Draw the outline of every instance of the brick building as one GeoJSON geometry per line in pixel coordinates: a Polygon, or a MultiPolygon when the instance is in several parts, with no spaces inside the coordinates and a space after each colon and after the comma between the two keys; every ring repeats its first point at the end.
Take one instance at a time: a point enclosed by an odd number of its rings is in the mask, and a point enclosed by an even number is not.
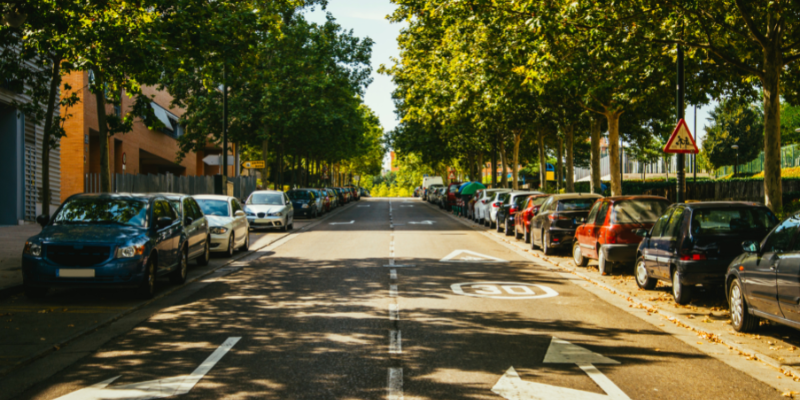
{"type": "MultiPolygon", "coordinates": [[[[143,93],[152,98],[152,106],[156,115],[166,127],[159,131],[149,130],[139,118],[134,122],[132,131],[124,134],[117,134],[109,138],[109,155],[112,173],[139,174],[162,174],[167,173],[186,176],[205,175],[214,175],[220,173],[219,158],[221,150],[211,143],[200,153],[189,153],[180,162],[176,162],[176,156],[179,149],[178,139],[184,132],[184,128],[177,123],[184,110],[170,107],[172,97],[165,91],[159,91],[151,87],[143,87],[143,93]]],[[[61,152],[63,160],[61,167],[61,201],[76,193],[82,193],[86,190],[87,176],[91,177],[100,172],[99,142],[97,108],[95,97],[89,90],[89,85],[93,78],[91,73],[86,71],[77,71],[63,77],[64,83],[68,83],[78,95],[80,102],[70,109],[60,111],[72,115],[67,120],[64,127],[67,135],[61,142],[61,152]]],[[[120,109],[115,110],[113,105],[107,105],[107,113],[118,113],[131,108],[133,100],[124,96],[120,109]]],[[[234,163],[229,161],[228,176],[233,176],[235,172],[234,163]]]]}

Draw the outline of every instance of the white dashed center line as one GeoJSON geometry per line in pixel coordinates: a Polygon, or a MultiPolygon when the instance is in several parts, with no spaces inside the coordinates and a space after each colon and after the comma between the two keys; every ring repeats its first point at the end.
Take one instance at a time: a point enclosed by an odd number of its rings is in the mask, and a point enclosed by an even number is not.
{"type": "Polygon", "coordinates": [[[399,308],[397,304],[389,304],[389,316],[390,320],[397,321],[399,320],[399,308]]]}
{"type": "Polygon", "coordinates": [[[401,330],[390,330],[390,335],[389,354],[402,354],[402,347],[401,330]]]}

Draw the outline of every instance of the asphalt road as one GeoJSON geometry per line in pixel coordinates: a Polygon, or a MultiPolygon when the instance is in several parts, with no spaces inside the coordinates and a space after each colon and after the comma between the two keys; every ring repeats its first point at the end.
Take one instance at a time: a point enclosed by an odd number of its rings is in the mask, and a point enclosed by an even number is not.
{"type": "Polygon", "coordinates": [[[48,357],[0,380],[0,388],[26,373],[35,374],[50,365],[60,367],[26,389],[16,399],[156,398],[185,393],[180,398],[225,399],[626,399],[783,399],[780,392],[747,374],[697,350],[664,331],[607,302],[561,275],[491,240],[420,201],[375,199],[362,201],[314,227],[281,240],[205,280],[190,284],[158,303],[139,320],[106,328],[117,333],[96,332],[97,338],[60,349],[63,358],[48,363],[48,357]],[[81,355],[67,362],[69,351],[81,355]]]}

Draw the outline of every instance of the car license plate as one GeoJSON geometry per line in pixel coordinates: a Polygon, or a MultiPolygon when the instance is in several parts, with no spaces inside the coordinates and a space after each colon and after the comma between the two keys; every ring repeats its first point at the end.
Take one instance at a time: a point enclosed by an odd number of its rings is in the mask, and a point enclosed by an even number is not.
{"type": "Polygon", "coordinates": [[[59,269],[57,276],[63,278],[91,278],[95,277],[95,269],[59,269]]]}

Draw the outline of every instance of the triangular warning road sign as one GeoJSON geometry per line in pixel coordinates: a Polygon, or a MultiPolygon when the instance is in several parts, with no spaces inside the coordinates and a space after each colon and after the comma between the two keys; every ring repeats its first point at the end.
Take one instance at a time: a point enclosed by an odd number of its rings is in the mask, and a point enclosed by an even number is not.
{"type": "Polygon", "coordinates": [[[699,152],[699,150],[687,125],[684,119],[681,119],[663,149],[664,153],[672,153],[695,154],[699,152]]]}

